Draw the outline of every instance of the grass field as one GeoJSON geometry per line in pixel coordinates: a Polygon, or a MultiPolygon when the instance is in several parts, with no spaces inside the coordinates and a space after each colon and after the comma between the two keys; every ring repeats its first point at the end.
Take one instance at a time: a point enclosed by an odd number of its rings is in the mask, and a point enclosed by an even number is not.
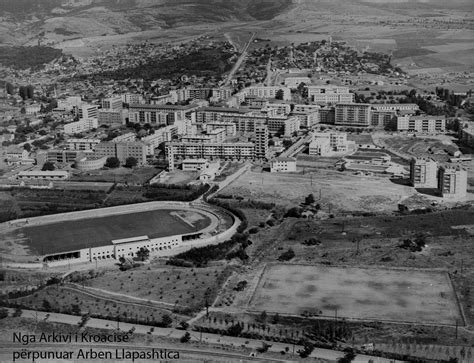
{"type": "Polygon", "coordinates": [[[405,322],[455,324],[456,320],[462,321],[449,278],[445,272],[430,272],[411,270],[400,270],[351,268],[320,267],[301,265],[268,265],[249,304],[251,310],[274,312],[289,314],[301,314],[306,311],[313,312],[321,311],[321,315],[363,319],[386,320],[405,322]]]}
{"type": "Polygon", "coordinates": [[[152,238],[188,233],[200,230],[209,225],[210,219],[202,214],[194,213],[197,217],[193,222],[194,228],[178,217],[170,214],[173,210],[155,210],[130,214],[116,215],[91,219],[76,220],[31,227],[21,228],[20,233],[29,239],[29,247],[35,252],[41,254],[58,253],[72,250],[109,244],[111,240],[146,235],[152,238]]]}

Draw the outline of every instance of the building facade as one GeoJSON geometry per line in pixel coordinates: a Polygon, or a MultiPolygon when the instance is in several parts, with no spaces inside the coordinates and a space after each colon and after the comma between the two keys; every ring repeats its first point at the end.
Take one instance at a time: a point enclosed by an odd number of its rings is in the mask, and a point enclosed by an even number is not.
{"type": "Polygon", "coordinates": [[[438,173],[438,167],[437,162],[432,159],[426,158],[412,158],[410,165],[410,184],[416,188],[438,188],[438,179],[437,181],[438,173]]]}

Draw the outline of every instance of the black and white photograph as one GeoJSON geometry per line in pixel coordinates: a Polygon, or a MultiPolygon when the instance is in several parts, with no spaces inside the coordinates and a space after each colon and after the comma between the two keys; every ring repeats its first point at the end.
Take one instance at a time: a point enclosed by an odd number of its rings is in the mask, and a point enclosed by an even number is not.
{"type": "Polygon", "coordinates": [[[271,362],[346,363],[474,363],[474,21],[474,0],[0,0],[0,363],[144,363],[167,362],[212,363],[271,362]]]}

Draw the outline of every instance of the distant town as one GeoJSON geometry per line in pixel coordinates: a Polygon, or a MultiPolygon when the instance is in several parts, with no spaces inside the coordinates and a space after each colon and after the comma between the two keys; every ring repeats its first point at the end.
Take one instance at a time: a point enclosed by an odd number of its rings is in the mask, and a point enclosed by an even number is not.
{"type": "MultiPolygon", "coordinates": [[[[167,341],[184,351],[191,340],[198,350],[215,349],[217,356],[244,359],[312,358],[335,362],[385,362],[420,361],[428,356],[447,361],[469,362],[473,355],[472,342],[472,251],[474,184],[474,98],[470,89],[433,84],[392,64],[392,55],[353,47],[340,40],[327,39],[283,45],[259,37],[257,33],[248,30],[244,42],[216,41],[204,35],[183,43],[137,43],[118,46],[87,58],[74,57],[43,45],[12,49],[10,58],[0,58],[0,239],[3,317],[9,320],[38,313],[44,324],[74,324],[75,329],[101,329],[134,337],[134,344],[167,341]]],[[[458,71],[453,78],[466,76],[458,71]]]]}

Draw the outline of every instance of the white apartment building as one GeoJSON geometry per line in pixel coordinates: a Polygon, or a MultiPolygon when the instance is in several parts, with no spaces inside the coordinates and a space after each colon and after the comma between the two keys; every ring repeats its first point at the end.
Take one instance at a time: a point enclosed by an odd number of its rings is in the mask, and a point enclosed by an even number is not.
{"type": "Polygon", "coordinates": [[[161,143],[166,142],[172,141],[173,137],[174,136],[178,134],[178,129],[175,125],[171,125],[155,130],[154,134],[149,135],[142,138],[141,139],[142,142],[151,144],[155,148],[157,148],[161,143]]]}
{"type": "Polygon", "coordinates": [[[372,107],[375,111],[388,112],[394,111],[397,112],[401,111],[406,112],[410,112],[414,113],[419,110],[419,106],[416,104],[405,103],[399,104],[395,104],[385,103],[383,104],[372,104],[372,107]]]}
{"type": "Polygon", "coordinates": [[[354,94],[349,91],[349,88],[345,87],[333,86],[328,85],[326,86],[318,86],[308,86],[308,97],[311,102],[323,104],[354,103],[354,94]]]}
{"type": "Polygon", "coordinates": [[[86,104],[82,104],[79,106],[74,108],[75,114],[77,116],[81,119],[85,119],[96,118],[98,117],[98,105],[86,104]]]}
{"type": "Polygon", "coordinates": [[[271,173],[280,172],[296,172],[296,158],[288,158],[279,157],[272,159],[270,162],[270,171],[271,173]]]}
{"type": "Polygon", "coordinates": [[[199,171],[203,170],[207,168],[210,162],[206,159],[186,159],[182,161],[182,170],[185,171],[199,171]]]}
{"type": "Polygon", "coordinates": [[[334,152],[347,152],[348,149],[347,134],[342,132],[336,132],[332,131],[330,132],[321,132],[313,133],[311,142],[309,146],[309,155],[315,155],[324,156],[329,155],[334,152]]]}
{"type": "Polygon", "coordinates": [[[449,166],[442,166],[439,168],[438,183],[438,191],[441,197],[451,199],[461,200],[465,200],[467,193],[467,171],[458,166],[457,167],[449,166]]]}
{"type": "Polygon", "coordinates": [[[410,165],[410,184],[416,188],[438,188],[438,166],[436,161],[432,159],[426,158],[412,158],[410,165]]]}
{"type": "Polygon", "coordinates": [[[243,89],[240,93],[244,94],[245,97],[252,96],[262,98],[276,98],[277,94],[280,90],[283,92],[283,100],[287,101],[291,101],[291,91],[289,88],[281,86],[265,86],[261,85],[259,86],[253,86],[243,89]]]}
{"type": "Polygon", "coordinates": [[[83,118],[76,122],[69,123],[64,125],[64,133],[67,134],[75,134],[89,131],[93,129],[97,129],[98,127],[98,119],[96,118],[83,118]]]}
{"type": "Polygon", "coordinates": [[[68,97],[65,99],[58,99],[57,102],[57,106],[56,110],[65,111],[71,111],[75,108],[79,108],[82,104],[82,100],[80,96],[70,96],[72,97],[68,97]]]}
{"type": "Polygon", "coordinates": [[[433,116],[423,115],[421,116],[397,116],[397,131],[410,131],[428,133],[441,133],[446,131],[446,116],[433,116]]]}
{"type": "Polygon", "coordinates": [[[146,102],[145,101],[142,95],[138,94],[128,93],[121,95],[122,101],[122,102],[130,105],[131,104],[143,104],[146,102]]]}

